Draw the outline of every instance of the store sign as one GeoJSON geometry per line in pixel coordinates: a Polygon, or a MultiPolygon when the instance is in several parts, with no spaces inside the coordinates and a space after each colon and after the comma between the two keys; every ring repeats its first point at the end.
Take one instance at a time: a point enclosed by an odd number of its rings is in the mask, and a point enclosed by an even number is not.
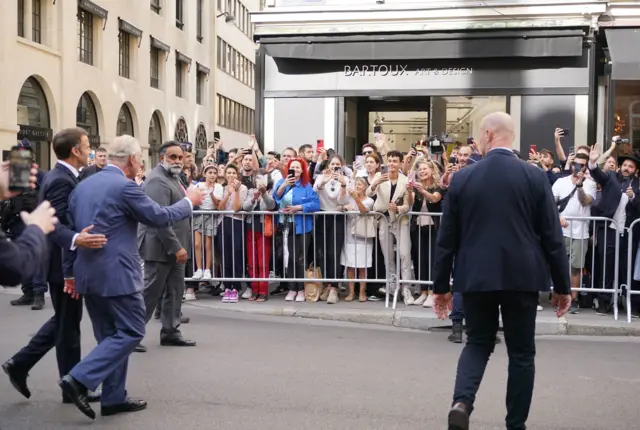
{"type": "Polygon", "coordinates": [[[367,76],[371,77],[382,76],[434,76],[469,75],[473,74],[473,68],[427,68],[409,69],[409,65],[396,65],[392,64],[386,65],[371,64],[369,65],[344,65],[344,76],[349,77],[362,77],[367,76]]]}
{"type": "Polygon", "coordinates": [[[18,139],[25,139],[32,141],[51,141],[53,137],[53,133],[51,129],[25,125],[19,125],[18,139]]]}

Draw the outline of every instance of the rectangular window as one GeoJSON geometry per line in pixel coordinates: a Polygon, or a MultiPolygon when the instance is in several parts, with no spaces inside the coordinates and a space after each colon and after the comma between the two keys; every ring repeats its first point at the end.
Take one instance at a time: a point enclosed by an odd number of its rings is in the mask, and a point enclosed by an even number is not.
{"type": "Polygon", "coordinates": [[[125,78],[130,78],[130,37],[129,33],[123,31],[119,31],[119,75],[125,78]]]}
{"type": "Polygon", "coordinates": [[[206,87],[206,74],[202,72],[197,72],[196,79],[197,88],[196,89],[196,103],[203,106],[206,99],[205,89],[206,87]]]}
{"type": "Polygon", "coordinates": [[[32,40],[37,43],[41,43],[41,0],[32,0],[32,40]]]}
{"type": "Polygon", "coordinates": [[[203,0],[197,0],[197,40],[200,42],[204,41],[203,40],[203,0]]]}
{"type": "Polygon", "coordinates": [[[150,7],[152,11],[158,14],[160,14],[161,7],[160,4],[160,0],[150,0],[150,7]]]}
{"type": "Polygon", "coordinates": [[[175,0],[176,2],[176,27],[180,29],[183,29],[184,25],[183,2],[183,0],[175,0]]]}
{"type": "Polygon", "coordinates": [[[216,51],[218,52],[216,53],[217,59],[217,66],[218,68],[222,68],[222,64],[223,54],[222,56],[223,43],[222,39],[219,37],[217,37],[216,51]]]}
{"type": "Polygon", "coordinates": [[[18,36],[23,37],[24,37],[25,27],[25,8],[24,1],[26,0],[17,0],[18,26],[18,36]]]}
{"type": "Polygon", "coordinates": [[[160,50],[151,46],[150,59],[150,86],[153,88],[159,89],[159,79],[160,57],[160,50]]]}
{"type": "Polygon", "coordinates": [[[181,61],[176,61],[176,96],[182,98],[183,98],[183,73],[184,67],[181,61]]]}
{"type": "Polygon", "coordinates": [[[78,9],[77,16],[78,47],[78,59],[82,62],[93,66],[93,25],[94,15],[82,9],[78,9]]]}
{"type": "Polygon", "coordinates": [[[223,11],[222,6],[223,8],[222,4],[222,0],[217,0],[217,7],[218,11],[223,11]]]}

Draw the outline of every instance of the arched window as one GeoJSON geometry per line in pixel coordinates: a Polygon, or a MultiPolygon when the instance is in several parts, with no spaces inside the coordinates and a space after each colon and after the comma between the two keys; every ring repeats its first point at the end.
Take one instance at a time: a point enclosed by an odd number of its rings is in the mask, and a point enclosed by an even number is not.
{"type": "Polygon", "coordinates": [[[162,134],[160,118],[157,111],[152,114],[149,126],[149,160],[150,164],[149,168],[152,168],[159,163],[159,149],[162,144],[162,134]]]}
{"type": "Polygon", "coordinates": [[[130,109],[125,102],[121,107],[118,117],[116,136],[125,135],[134,136],[133,120],[130,109]]]}
{"type": "Polygon", "coordinates": [[[19,94],[17,105],[17,123],[20,129],[17,135],[17,140],[20,141],[26,139],[32,146],[35,156],[35,162],[44,169],[48,171],[51,156],[50,143],[53,133],[50,127],[50,119],[48,103],[46,96],[42,87],[36,78],[32,76],[24,82],[19,94]]]}
{"type": "Polygon", "coordinates": [[[76,126],[85,130],[89,136],[89,140],[92,148],[97,148],[100,144],[99,130],[97,112],[95,105],[91,96],[88,92],[84,92],[79,100],[76,111],[76,126]]]}
{"type": "Polygon", "coordinates": [[[174,136],[174,140],[178,142],[184,143],[188,142],[188,131],[186,121],[182,117],[178,119],[175,129],[174,136]]]}

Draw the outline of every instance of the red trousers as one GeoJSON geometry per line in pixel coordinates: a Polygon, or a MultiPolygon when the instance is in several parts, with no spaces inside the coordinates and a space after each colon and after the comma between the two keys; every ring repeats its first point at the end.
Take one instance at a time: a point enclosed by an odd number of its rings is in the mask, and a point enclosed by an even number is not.
{"type": "MultiPolygon", "coordinates": [[[[254,278],[268,278],[269,276],[272,247],[272,238],[264,237],[263,232],[256,232],[249,230],[247,233],[247,257],[249,277],[254,278]]],[[[251,286],[253,294],[261,294],[268,295],[269,282],[252,282],[251,286]]]]}

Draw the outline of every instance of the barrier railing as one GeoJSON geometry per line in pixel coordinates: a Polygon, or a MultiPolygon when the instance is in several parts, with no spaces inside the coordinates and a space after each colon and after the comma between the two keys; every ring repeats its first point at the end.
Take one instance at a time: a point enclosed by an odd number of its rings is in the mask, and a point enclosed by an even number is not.
{"type": "MultiPolygon", "coordinates": [[[[322,212],[287,214],[281,212],[259,211],[244,212],[222,211],[194,211],[192,251],[194,276],[184,279],[188,281],[220,281],[239,291],[239,282],[251,282],[253,289],[269,288],[264,284],[275,280],[268,275],[272,271],[280,273],[279,282],[289,284],[289,291],[304,291],[304,283],[322,283],[334,287],[339,283],[360,282],[385,284],[385,290],[388,291],[388,277],[378,272],[378,257],[373,248],[374,242],[379,240],[379,231],[386,229],[387,219],[381,214],[374,212],[322,212]],[[367,266],[375,268],[372,276],[360,277],[367,266]],[[199,275],[208,269],[211,274],[209,278],[199,275]],[[342,265],[347,269],[341,272],[342,265]]],[[[385,274],[391,273],[385,263],[385,274]]]]}
{"type": "MultiPolygon", "coordinates": [[[[268,283],[275,280],[268,274],[273,271],[279,274],[278,282],[289,285],[289,291],[304,291],[304,283],[326,284],[334,288],[340,283],[384,284],[385,307],[396,308],[399,294],[406,288],[413,290],[416,286],[429,290],[433,284],[433,261],[437,231],[442,213],[412,212],[388,217],[376,212],[324,212],[287,214],[267,211],[240,212],[224,211],[194,211],[194,240],[192,244],[193,270],[198,276],[188,277],[186,281],[220,281],[240,292],[240,282],[252,283],[252,290],[268,288],[268,283]],[[198,269],[208,269],[211,274],[208,278],[200,275],[198,269]],[[384,261],[380,262],[376,247],[379,241],[384,261]],[[384,269],[378,270],[379,262],[384,269]],[[368,275],[362,272],[369,268],[368,275]]],[[[621,239],[626,229],[620,228],[613,219],[600,217],[565,217],[565,231],[572,231],[573,240],[564,239],[571,267],[572,291],[580,296],[598,294],[598,300],[612,300],[614,319],[618,319],[618,297],[626,287],[628,318],[629,322],[631,295],[640,293],[631,289],[632,239],[629,235],[625,284],[619,282],[620,251],[621,239]]]]}
{"type": "Polygon", "coordinates": [[[640,224],[640,218],[632,222],[627,229],[627,245],[625,249],[627,253],[626,258],[626,284],[623,285],[626,291],[625,304],[627,316],[627,322],[631,324],[632,318],[632,295],[640,295],[640,290],[633,290],[634,272],[635,272],[634,257],[637,253],[637,249],[634,249],[634,234],[633,232],[634,228],[640,224]]]}

